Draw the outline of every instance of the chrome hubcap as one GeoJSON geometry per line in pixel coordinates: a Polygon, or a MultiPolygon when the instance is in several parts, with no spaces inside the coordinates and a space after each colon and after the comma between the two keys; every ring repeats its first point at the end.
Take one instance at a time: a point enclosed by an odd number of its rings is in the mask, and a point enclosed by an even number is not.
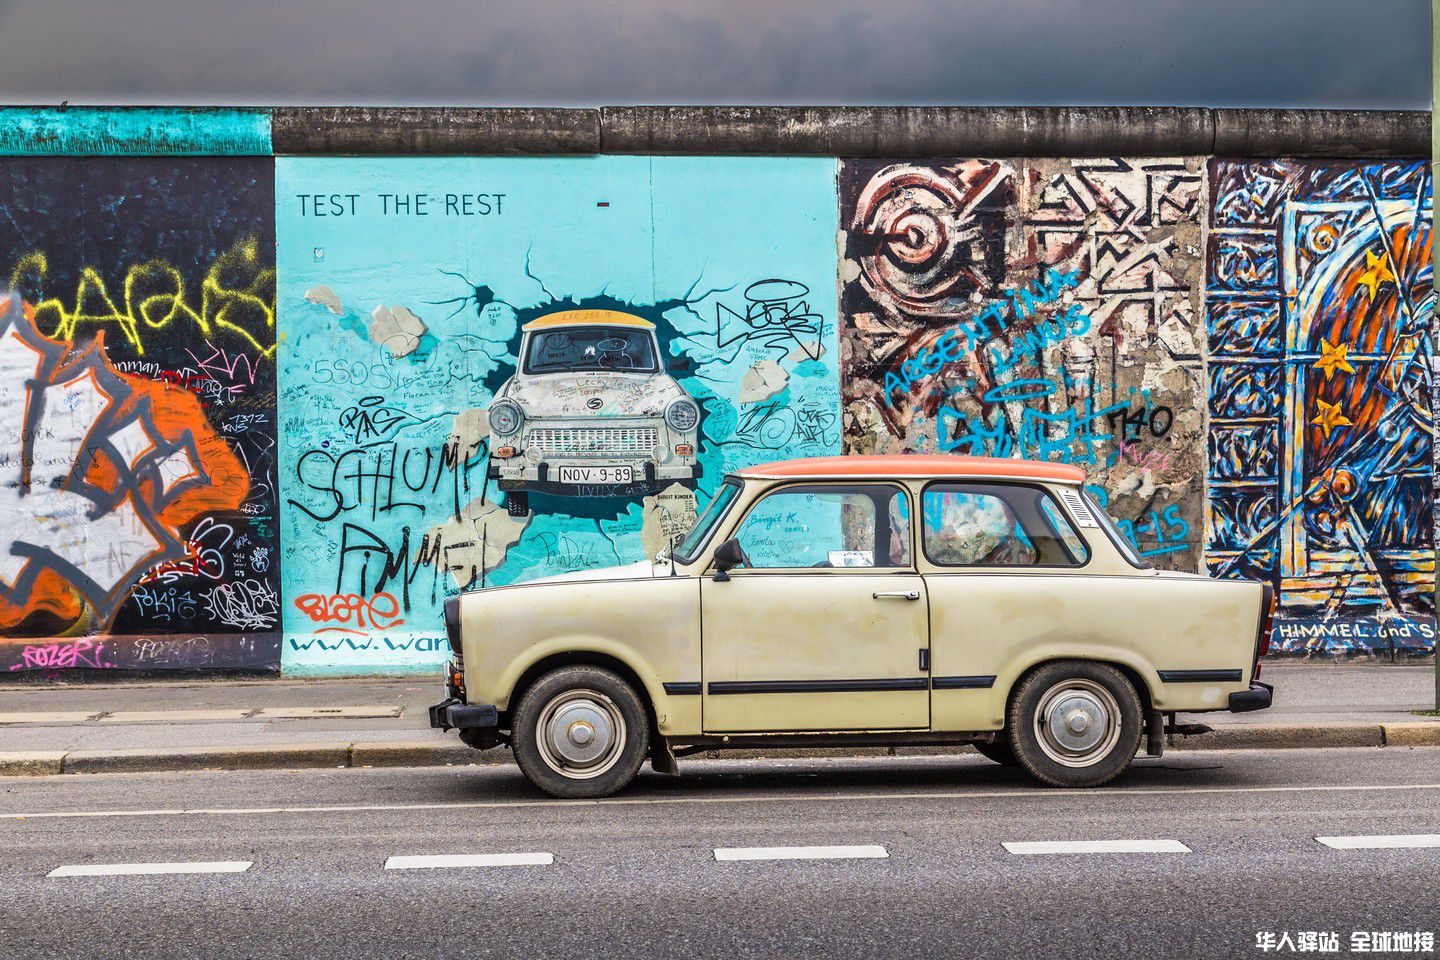
{"type": "Polygon", "coordinates": [[[1075,679],[1063,681],[1051,688],[1042,698],[1034,717],[1035,733],[1040,747],[1050,759],[1066,766],[1079,767],[1089,766],[1109,755],[1120,738],[1120,710],[1115,698],[1102,686],[1089,680],[1075,679]]]}
{"type": "Polygon", "coordinates": [[[557,695],[542,710],[537,721],[536,738],[541,757],[552,770],[572,779],[588,779],[601,775],[618,761],[626,739],[625,721],[616,705],[601,693],[589,690],[570,690],[557,695]]]}

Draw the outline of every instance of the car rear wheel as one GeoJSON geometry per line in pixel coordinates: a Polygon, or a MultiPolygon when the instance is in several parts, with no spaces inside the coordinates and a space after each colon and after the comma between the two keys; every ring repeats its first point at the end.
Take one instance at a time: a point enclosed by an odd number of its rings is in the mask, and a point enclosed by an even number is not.
{"type": "Polygon", "coordinates": [[[1139,748],[1143,728],[1140,698],[1126,677],[1111,666],[1085,661],[1059,661],[1042,666],[1023,681],[1010,700],[1007,730],[1017,761],[1030,775],[1047,785],[1065,787],[1089,787],[1102,785],[1118,776],[1131,764],[1139,748]]]}
{"type": "Polygon", "coordinates": [[[649,724],[647,712],[637,693],[625,680],[608,670],[590,665],[561,668],[541,676],[523,695],[514,713],[513,744],[516,759],[525,776],[539,789],[558,798],[599,798],[620,790],[634,778],[648,752],[649,724]]]}

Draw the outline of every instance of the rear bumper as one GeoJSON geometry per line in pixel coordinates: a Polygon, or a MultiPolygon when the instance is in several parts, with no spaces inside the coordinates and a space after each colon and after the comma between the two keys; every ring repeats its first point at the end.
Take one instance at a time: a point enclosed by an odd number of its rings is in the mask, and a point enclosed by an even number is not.
{"type": "Polygon", "coordinates": [[[430,726],[441,730],[460,729],[478,729],[497,728],[499,723],[497,707],[490,705],[470,705],[451,697],[429,708],[430,726]]]}
{"type": "Polygon", "coordinates": [[[1230,694],[1228,700],[1228,708],[1230,712],[1247,712],[1269,708],[1272,704],[1273,696],[1273,686],[1257,681],[1252,681],[1249,690],[1230,694]]]}

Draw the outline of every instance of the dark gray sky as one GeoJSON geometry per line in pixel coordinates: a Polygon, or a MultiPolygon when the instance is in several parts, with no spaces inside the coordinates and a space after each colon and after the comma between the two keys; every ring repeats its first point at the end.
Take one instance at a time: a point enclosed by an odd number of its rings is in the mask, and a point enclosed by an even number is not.
{"type": "Polygon", "coordinates": [[[0,0],[0,102],[238,104],[458,104],[799,103],[1126,104],[1426,108],[1430,98],[1430,3],[1426,0],[588,0],[404,0],[0,0]]]}

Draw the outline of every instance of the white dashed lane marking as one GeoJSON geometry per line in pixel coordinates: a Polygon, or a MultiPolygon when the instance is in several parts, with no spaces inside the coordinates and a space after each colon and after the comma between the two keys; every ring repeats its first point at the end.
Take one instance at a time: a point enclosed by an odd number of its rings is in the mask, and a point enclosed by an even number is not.
{"type": "Polygon", "coordinates": [[[1336,849],[1404,849],[1440,847],[1440,834],[1415,834],[1410,835],[1341,836],[1319,837],[1314,838],[1321,844],[1336,849]]]}
{"type": "Polygon", "coordinates": [[[856,846],[806,846],[727,848],[714,848],[714,857],[718,861],[800,860],[817,859],[859,859],[888,858],[888,851],[881,845],[860,845],[856,846]]]}
{"type": "Polygon", "coordinates": [[[396,856],[389,857],[385,864],[385,870],[520,866],[553,864],[554,856],[546,851],[523,853],[396,856]]]}
{"type": "Polygon", "coordinates": [[[1110,854],[1121,853],[1188,853],[1192,850],[1181,841],[1161,839],[1138,839],[1132,840],[1043,841],[1035,842],[1003,842],[1005,849],[1012,854],[1023,855],[1085,854],[1102,853],[1110,854]]]}
{"type": "Polygon", "coordinates": [[[239,873],[247,871],[252,865],[252,861],[217,861],[213,862],[163,862],[145,863],[68,865],[57,867],[49,873],[47,877],[84,877],[175,874],[228,873],[239,873]]]}

